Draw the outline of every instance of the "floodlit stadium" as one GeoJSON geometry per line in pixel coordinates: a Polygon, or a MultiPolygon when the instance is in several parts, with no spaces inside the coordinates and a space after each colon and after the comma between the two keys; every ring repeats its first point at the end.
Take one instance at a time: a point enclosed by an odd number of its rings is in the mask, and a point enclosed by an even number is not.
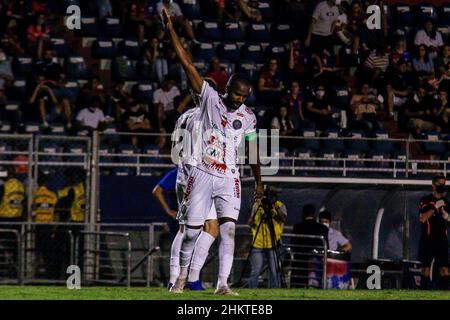
{"type": "Polygon", "coordinates": [[[42,0],[0,1],[0,299],[80,299],[185,300],[228,299],[323,300],[450,299],[450,283],[447,229],[450,218],[445,185],[450,156],[450,5],[444,1],[355,0],[103,0],[42,0]],[[229,129],[236,133],[232,146],[204,138],[200,158],[190,157],[183,190],[179,191],[180,162],[188,147],[176,129],[184,129],[193,140],[194,120],[226,136],[229,129]],[[183,217],[189,230],[194,205],[211,202],[215,219],[203,214],[188,255],[189,233],[180,234],[178,221],[183,217]],[[220,184],[221,173],[232,180],[227,194],[202,196],[196,190],[220,184]],[[226,282],[238,296],[216,294],[227,268],[231,268],[226,282]],[[197,171],[216,176],[203,185],[193,172],[197,171]],[[205,233],[212,237],[205,249],[197,243],[205,233]],[[223,207],[240,212],[234,224],[223,207]],[[264,190],[260,190],[256,165],[260,165],[264,190]],[[227,264],[225,250],[232,250],[232,264],[227,264]],[[185,286],[183,294],[167,290],[185,286]],[[229,196],[239,200],[227,208],[229,196]],[[227,162],[230,157],[240,161],[236,166],[227,162]],[[201,112],[186,116],[197,107],[201,112]]]}

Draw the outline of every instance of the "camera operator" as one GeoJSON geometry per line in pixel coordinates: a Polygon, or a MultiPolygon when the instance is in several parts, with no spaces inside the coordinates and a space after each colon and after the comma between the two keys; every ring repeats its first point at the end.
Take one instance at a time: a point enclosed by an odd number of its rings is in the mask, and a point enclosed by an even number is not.
{"type": "Polygon", "coordinates": [[[448,267],[449,251],[447,233],[447,229],[450,218],[449,214],[450,210],[448,200],[444,197],[446,193],[446,179],[444,175],[439,175],[432,178],[432,187],[433,193],[423,197],[420,201],[419,208],[421,227],[421,234],[419,246],[419,259],[422,263],[421,289],[429,289],[430,285],[429,281],[430,275],[430,269],[432,260],[434,259],[434,264],[438,269],[440,277],[438,283],[438,289],[449,289],[450,280],[448,267]]]}
{"type": "Polygon", "coordinates": [[[258,288],[258,279],[263,269],[264,262],[264,258],[267,259],[270,273],[269,284],[271,288],[280,288],[280,274],[279,270],[280,266],[279,255],[277,250],[280,242],[284,224],[287,220],[287,209],[283,202],[279,201],[273,188],[269,187],[265,192],[264,196],[261,200],[257,200],[254,205],[252,211],[252,215],[249,220],[249,224],[252,230],[253,239],[250,258],[251,264],[251,272],[249,282],[249,288],[258,288]]]}

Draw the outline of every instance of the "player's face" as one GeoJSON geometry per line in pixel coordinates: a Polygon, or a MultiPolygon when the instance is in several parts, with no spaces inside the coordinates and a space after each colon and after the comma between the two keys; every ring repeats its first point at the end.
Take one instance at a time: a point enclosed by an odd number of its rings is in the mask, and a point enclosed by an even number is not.
{"type": "Polygon", "coordinates": [[[229,88],[227,100],[227,107],[228,107],[235,110],[239,108],[242,105],[249,95],[249,91],[250,91],[249,87],[245,85],[238,82],[234,86],[229,88]]]}

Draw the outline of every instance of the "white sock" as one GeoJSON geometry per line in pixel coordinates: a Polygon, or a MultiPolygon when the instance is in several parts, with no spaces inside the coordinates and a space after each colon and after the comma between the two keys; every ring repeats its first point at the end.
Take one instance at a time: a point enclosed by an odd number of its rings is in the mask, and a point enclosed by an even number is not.
{"type": "Polygon", "coordinates": [[[201,270],[208,256],[209,250],[215,239],[212,235],[211,235],[203,230],[199,236],[198,236],[193,253],[189,272],[188,281],[193,282],[199,280],[201,270]]]}
{"type": "Polygon", "coordinates": [[[170,278],[169,282],[173,284],[174,284],[180,273],[180,252],[183,239],[183,233],[179,231],[178,232],[173,241],[171,246],[170,267],[170,278]]]}
{"type": "Polygon", "coordinates": [[[180,252],[180,271],[179,278],[183,279],[187,279],[188,271],[189,267],[196,241],[198,236],[202,230],[201,228],[197,229],[188,228],[186,227],[183,235],[183,239],[180,252]]]}
{"type": "Polygon", "coordinates": [[[227,281],[229,276],[230,275],[234,257],[235,231],[235,222],[226,222],[220,226],[220,234],[221,238],[219,246],[219,275],[218,280],[217,287],[227,286],[228,285],[227,281]]]}

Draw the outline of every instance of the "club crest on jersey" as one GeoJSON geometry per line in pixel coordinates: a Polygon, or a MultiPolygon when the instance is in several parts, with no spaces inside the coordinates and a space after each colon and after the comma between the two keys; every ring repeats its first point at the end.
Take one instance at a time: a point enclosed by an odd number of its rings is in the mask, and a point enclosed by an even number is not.
{"type": "Polygon", "coordinates": [[[232,124],[234,129],[237,130],[241,129],[242,127],[242,122],[239,120],[234,120],[232,124]]]}

